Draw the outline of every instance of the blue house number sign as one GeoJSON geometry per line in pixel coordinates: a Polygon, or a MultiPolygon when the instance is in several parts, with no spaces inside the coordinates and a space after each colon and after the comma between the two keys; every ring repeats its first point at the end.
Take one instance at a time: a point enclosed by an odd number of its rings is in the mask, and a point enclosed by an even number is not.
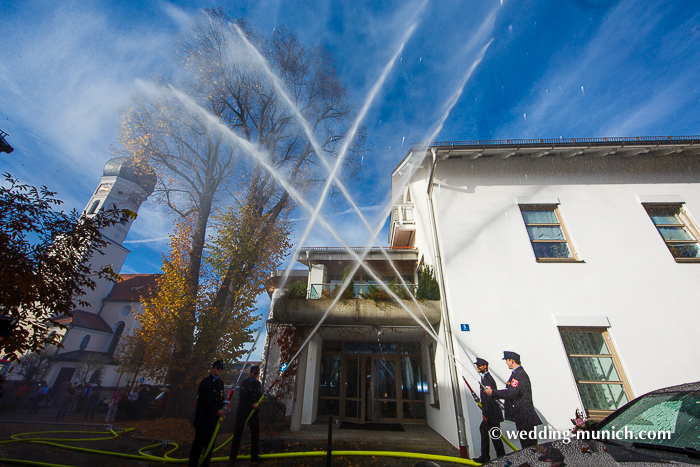
{"type": "Polygon", "coordinates": [[[461,327],[461,331],[470,331],[469,324],[462,324],[460,325],[461,327]]]}

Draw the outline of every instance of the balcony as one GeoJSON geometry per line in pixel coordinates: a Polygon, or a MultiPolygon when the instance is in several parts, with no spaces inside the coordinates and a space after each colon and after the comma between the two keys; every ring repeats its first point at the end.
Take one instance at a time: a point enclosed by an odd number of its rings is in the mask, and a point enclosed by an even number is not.
{"type": "Polygon", "coordinates": [[[389,244],[393,247],[413,247],[415,243],[415,229],[414,204],[398,204],[392,209],[391,218],[391,229],[389,239],[389,244]]]}

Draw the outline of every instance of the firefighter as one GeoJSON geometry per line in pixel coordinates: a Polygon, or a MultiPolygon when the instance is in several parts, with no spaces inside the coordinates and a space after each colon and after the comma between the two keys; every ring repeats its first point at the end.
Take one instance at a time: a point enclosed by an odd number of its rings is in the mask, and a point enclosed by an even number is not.
{"type": "MultiPolygon", "coordinates": [[[[189,458],[189,467],[197,467],[200,458],[210,441],[216,428],[219,418],[225,418],[224,405],[224,383],[220,378],[223,368],[223,360],[217,360],[212,365],[209,376],[205,378],[200,382],[194,420],[195,436],[192,446],[189,458]]],[[[212,454],[211,449],[202,463],[200,467],[208,467],[212,454]]]]}
{"type": "MultiPolygon", "coordinates": [[[[485,388],[498,389],[494,379],[490,374],[488,368],[489,362],[481,358],[477,358],[475,364],[479,373],[481,374],[481,384],[480,397],[482,405],[482,421],[479,428],[481,439],[481,453],[479,457],[473,459],[475,462],[482,463],[488,462],[490,458],[490,446],[491,438],[489,435],[492,429],[497,427],[500,433],[500,424],[503,420],[503,415],[501,409],[496,400],[485,392],[485,388]]],[[[492,439],[497,457],[505,455],[505,450],[501,438],[492,439]]]]}
{"type": "MultiPolygon", "coordinates": [[[[532,391],[529,377],[521,365],[520,355],[511,351],[504,351],[504,360],[512,372],[504,390],[498,390],[486,388],[484,392],[489,396],[499,399],[504,399],[505,413],[505,419],[515,422],[518,432],[525,431],[529,434],[535,431],[535,427],[542,423],[535,410],[532,400],[532,391]]],[[[521,436],[520,442],[523,449],[536,445],[538,441],[536,436],[521,436]]]]}

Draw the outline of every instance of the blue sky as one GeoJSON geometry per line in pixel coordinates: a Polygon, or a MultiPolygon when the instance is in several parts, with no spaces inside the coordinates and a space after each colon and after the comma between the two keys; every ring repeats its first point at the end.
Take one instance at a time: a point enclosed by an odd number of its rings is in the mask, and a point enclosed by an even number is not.
{"type": "MultiPolygon", "coordinates": [[[[240,0],[212,4],[200,2],[72,1],[10,0],[3,3],[0,70],[0,127],[16,150],[10,155],[0,154],[0,170],[33,185],[48,185],[69,208],[83,209],[96,186],[116,139],[119,121],[118,107],[125,104],[138,79],[175,75],[177,63],[173,56],[175,35],[198,9],[220,5],[232,18],[245,18],[265,35],[282,24],[294,31],[305,44],[322,43],[334,53],[341,75],[355,100],[362,102],[412,24],[418,25],[372,104],[364,122],[368,133],[368,148],[363,161],[363,179],[348,188],[373,223],[388,200],[391,171],[413,143],[426,140],[429,131],[445,112],[445,105],[484,46],[492,40],[437,137],[438,141],[485,139],[662,135],[695,135],[700,133],[700,2],[695,1],[507,0],[356,1],[240,0]]],[[[132,251],[122,272],[157,273],[173,219],[156,203],[146,203],[125,244],[132,251]]],[[[364,245],[368,238],[352,213],[334,211],[328,202],[324,213],[349,244],[364,245]]],[[[305,245],[334,247],[340,243],[316,227],[305,245]]],[[[297,212],[297,237],[304,230],[306,213],[297,212]]]]}

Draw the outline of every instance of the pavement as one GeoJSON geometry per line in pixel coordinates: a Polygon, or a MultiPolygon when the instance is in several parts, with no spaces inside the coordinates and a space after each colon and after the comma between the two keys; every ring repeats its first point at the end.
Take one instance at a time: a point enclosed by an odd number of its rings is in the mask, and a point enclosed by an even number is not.
{"type": "MultiPolygon", "coordinates": [[[[442,437],[426,425],[403,425],[404,431],[385,431],[341,429],[339,423],[332,423],[332,451],[395,451],[458,456],[458,451],[442,437]]],[[[172,456],[178,458],[187,457],[195,430],[182,421],[157,420],[153,421],[126,421],[118,424],[122,428],[132,426],[137,429],[130,434],[111,440],[83,442],[71,442],[72,445],[94,449],[134,454],[141,448],[161,439],[179,440],[180,448],[172,456]],[[154,425],[178,427],[178,432],[169,433],[151,430],[154,425]]],[[[163,465],[159,462],[150,462],[72,451],[51,446],[29,443],[0,443],[0,457],[5,465],[9,459],[18,459],[81,467],[91,467],[99,463],[100,467],[115,467],[139,465],[163,465]]],[[[38,414],[29,414],[22,412],[0,412],[0,440],[8,440],[11,434],[55,430],[66,430],[107,431],[108,424],[102,423],[104,415],[98,416],[92,425],[79,414],[70,414],[64,423],[53,422],[54,409],[46,409],[38,414]]],[[[288,423],[261,426],[261,454],[275,452],[326,451],[328,435],[328,422],[324,420],[302,428],[300,432],[290,432],[288,423]]],[[[331,466],[338,467],[392,466],[407,467],[417,466],[420,460],[372,456],[333,457],[331,466]]],[[[327,460],[325,456],[287,459],[268,459],[264,464],[284,467],[327,466],[327,460]]],[[[250,437],[247,429],[241,445],[240,454],[249,454],[250,437]]],[[[217,446],[233,434],[224,429],[217,438],[217,446]]],[[[235,466],[258,465],[240,459],[235,466]]],[[[216,456],[228,456],[228,447],[224,447],[216,456]]],[[[457,464],[441,462],[432,465],[448,466],[457,464]]],[[[166,451],[156,448],[152,453],[158,455],[166,451]]],[[[228,465],[223,461],[211,465],[228,465]]]]}

